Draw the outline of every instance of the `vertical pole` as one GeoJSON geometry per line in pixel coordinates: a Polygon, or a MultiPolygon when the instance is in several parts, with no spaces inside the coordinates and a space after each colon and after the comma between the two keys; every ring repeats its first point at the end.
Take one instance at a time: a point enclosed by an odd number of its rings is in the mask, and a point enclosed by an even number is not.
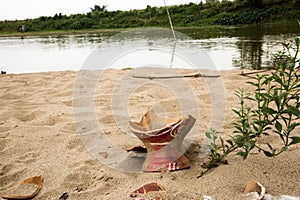
{"type": "Polygon", "coordinates": [[[174,45],[172,50],[172,54],[170,64],[170,68],[172,68],[174,57],[176,45],[176,41],[177,41],[175,32],[173,26],[172,20],[167,6],[166,1],[167,0],[164,0],[165,7],[169,21],[170,26],[173,34],[174,41],[174,45]]]}
{"type": "Polygon", "coordinates": [[[173,35],[175,41],[176,41],[176,37],[175,32],[173,26],[172,20],[170,14],[165,0],[164,1],[165,6],[169,21],[170,25],[173,35]]]}

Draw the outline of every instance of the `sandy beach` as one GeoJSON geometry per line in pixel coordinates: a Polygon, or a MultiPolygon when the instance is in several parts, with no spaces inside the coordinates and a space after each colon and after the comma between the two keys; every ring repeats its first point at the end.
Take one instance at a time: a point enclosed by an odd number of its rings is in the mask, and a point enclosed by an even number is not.
{"type": "MultiPolygon", "coordinates": [[[[83,118],[74,116],[79,112],[78,97],[80,85],[78,72],[70,71],[23,74],[4,74],[0,76],[0,196],[11,194],[20,195],[32,190],[19,185],[20,181],[35,176],[41,175],[43,179],[42,189],[34,199],[58,199],[66,192],[68,200],[83,199],[109,200],[114,199],[131,199],[130,193],[147,183],[156,182],[163,186],[166,190],[147,194],[141,197],[153,198],[159,196],[165,199],[203,199],[204,194],[216,200],[244,199],[243,192],[246,183],[251,180],[257,180],[265,186],[267,193],[276,196],[285,195],[300,196],[300,145],[293,146],[276,158],[267,158],[262,153],[254,152],[245,160],[233,154],[228,157],[229,164],[219,166],[200,178],[197,178],[204,169],[200,167],[206,158],[200,155],[205,133],[212,125],[221,131],[226,138],[232,134],[235,116],[231,110],[240,103],[233,93],[239,86],[251,90],[246,83],[251,78],[240,75],[241,71],[218,71],[219,77],[208,77],[216,74],[209,71],[200,71],[207,76],[193,77],[187,76],[200,72],[195,70],[174,70],[180,75],[188,77],[163,80],[167,87],[153,78],[144,84],[140,82],[142,78],[134,78],[130,75],[136,70],[117,70],[111,69],[104,72],[94,80],[87,78],[82,80],[95,83],[94,98],[94,115],[106,138],[110,140],[113,145],[121,149],[125,149],[131,146],[143,144],[138,139],[126,132],[126,121],[122,121],[122,109],[127,110],[132,121],[139,121],[145,112],[151,109],[163,110],[167,117],[179,117],[182,110],[186,113],[197,111],[196,124],[187,138],[190,144],[185,154],[191,161],[191,168],[173,172],[147,173],[143,172],[133,173],[112,168],[99,161],[88,149],[83,141],[76,125],[83,118]],[[179,91],[179,95],[172,91],[180,79],[189,87],[197,101],[196,106],[185,91],[179,91]],[[122,90],[131,84],[135,86],[129,94],[122,90]],[[125,100],[126,109],[120,105],[125,100]],[[123,124],[118,124],[120,118],[123,124]]],[[[150,73],[137,73],[146,76],[152,76],[150,73]]],[[[267,140],[274,142],[275,138],[271,137],[267,140]]],[[[97,152],[103,157],[103,152],[97,152]]],[[[300,130],[295,131],[300,135],[300,130]]]]}

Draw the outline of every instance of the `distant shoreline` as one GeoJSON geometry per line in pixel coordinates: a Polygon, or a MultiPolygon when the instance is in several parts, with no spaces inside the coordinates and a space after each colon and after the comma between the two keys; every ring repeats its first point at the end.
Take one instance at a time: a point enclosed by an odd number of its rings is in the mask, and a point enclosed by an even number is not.
{"type": "MultiPolygon", "coordinates": [[[[21,37],[23,34],[23,37],[29,36],[33,36],[54,35],[61,35],[82,34],[87,34],[87,33],[91,34],[96,33],[94,34],[101,33],[118,33],[135,29],[148,28],[163,28],[170,29],[170,27],[148,26],[150,27],[136,27],[130,28],[100,29],[92,29],[72,30],[66,30],[46,31],[26,32],[22,34],[16,31],[14,32],[0,32],[0,37],[21,37]]],[[[175,32],[176,30],[195,29],[212,28],[217,27],[222,28],[220,27],[229,28],[250,27],[257,27],[257,25],[249,24],[245,25],[213,25],[193,26],[186,26],[188,27],[180,26],[174,26],[175,32]]],[[[282,24],[283,25],[293,23],[298,23],[295,21],[290,21],[282,20],[284,21],[280,21],[260,24],[263,26],[278,25],[282,24]]]]}
{"type": "Polygon", "coordinates": [[[22,34],[18,32],[6,33],[0,33],[0,37],[21,37],[23,34],[23,37],[29,36],[33,36],[52,35],[66,35],[77,34],[96,33],[116,33],[127,30],[131,30],[129,29],[125,29],[96,29],[78,30],[60,31],[46,31],[30,32],[26,32],[22,34]]]}

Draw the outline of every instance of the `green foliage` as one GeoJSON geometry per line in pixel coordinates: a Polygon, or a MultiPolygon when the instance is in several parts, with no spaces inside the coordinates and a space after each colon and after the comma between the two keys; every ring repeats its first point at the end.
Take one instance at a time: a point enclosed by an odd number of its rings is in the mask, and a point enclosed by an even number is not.
{"type": "Polygon", "coordinates": [[[71,29],[79,30],[80,29],[88,29],[92,27],[93,26],[93,22],[90,18],[84,17],[82,18],[81,18],[77,20],[72,24],[71,29]]]}
{"type": "Polygon", "coordinates": [[[223,13],[216,15],[214,23],[216,24],[227,25],[246,24],[251,24],[260,22],[263,19],[267,16],[267,13],[263,10],[258,10],[256,11],[245,11],[241,13],[223,13]]]}
{"type": "MultiPolygon", "coordinates": [[[[221,1],[213,0],[206,3],[201,2],[198,4],[192,3],[184,5],[169,6],[169,9],[174,25],[182,27],[209,25],[228,25],[251,24],[288,20],[293,20],[299,17],[300,13],[299,5],[299,1],[288,1],[283,4],[261,5],[260,0],[237,0],[233,1],[225,0],[221,1]]],[[[28,32],[39,31],[71,30],[88,29],[103,29],[152,26],[169,27],[166,11],[164,7],[154,7],[148,6],[142,10],[118,11],[114,11],[110,12],[106,10],[106,6],[102,6],[94,5],[89,13],[83,14],[76,14],[68,16],[59,13],[52,16],[42,16],[38,18],[15,21],[4,21],[0,22],[0,32],[17,32],[17,28],[19,24],[24,24],[28,32]]],[[[279,0],[274,1],[279,3],[279,0]]]]}
{"type": "Polygon", "coordinates": [[[91,12],[102,12],[106,11],[107,6],[105,5],[102,6],[102,7],[98,5],[94,5],[94,8],[90,8],[91,10],[91,12]]]}
{"type": "Polygon", "coordinates": [[[255,88],[254,94],[246,93],[244,89],[238,89],[235,95],[239,98],[240,106],[232,111],[237,115],[238,120],[233,124],[235,128],[234,135],[228,140],[224,142],[220,137],[220,144],[217,144],[217,136],[215,130],[211,130],[205,135],[212,140],[209,156],[210,162],[205,164],[204,167],[211,168],[217,166],[225,161],[225,157],[230,153],[234,151],[239,155],[246,159],[252,150],[256,149],[262,152],[268,157],[273,157],[278,155],[287,150],[289,146],[300,143],[300,137],[293,134],[295,129],[300,125],[300,72],[299,58],[300,38],[296,38],[294,45],[287,43],[283,44],[285,51],[281,51],[274,55],[274,60],[276,71],[269,74],[256,74],[254,81],[246,82],[255,88]],[[261,139],[268,135],[277,136],[278,140],[282,145],[276,148],[273,143],[262,143],[261,139]]]}
{"type": "Polygon", "coordinates": [[[209,154],[208,154],[210,161],[209,163],[204,163],[203,166],[204,168],[208,168],[209,169],[215,167],[216,167],[221,163],[225,163],[225,156],[223,156],[224,151],[220,151],[223,150],[224,150],[224,145],[222,145],[218,146],[217,141],[218,137],[219,139],[219,134],[214,129],[210,129],[210,130],[206,132],[206,137],[210,140],[210,144],[208,146],[210,150],[209,154]]]}

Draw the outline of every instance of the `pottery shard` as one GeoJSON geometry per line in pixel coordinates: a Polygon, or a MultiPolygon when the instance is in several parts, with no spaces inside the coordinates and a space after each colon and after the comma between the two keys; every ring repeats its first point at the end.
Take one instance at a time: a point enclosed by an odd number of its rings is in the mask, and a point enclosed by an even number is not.
{"type": "Polygon", "coordinates": [[[245,187],[244,192],[247,193],[253,193],[253,192],[258,194],[257,200],[262,200],[265,194],[265,190],[264,186],[260,183],[254,180],[252,180],[248,182],[245,187]]]}
{"type": "Polygon", "coordinates": [[[259,185],[258,187],[257,181],[253,180],[252,180],[248,182],[245,187],[244,191],[245,193],[256,192],[260,192],[256,190],[259,190],[259,185]]]}

